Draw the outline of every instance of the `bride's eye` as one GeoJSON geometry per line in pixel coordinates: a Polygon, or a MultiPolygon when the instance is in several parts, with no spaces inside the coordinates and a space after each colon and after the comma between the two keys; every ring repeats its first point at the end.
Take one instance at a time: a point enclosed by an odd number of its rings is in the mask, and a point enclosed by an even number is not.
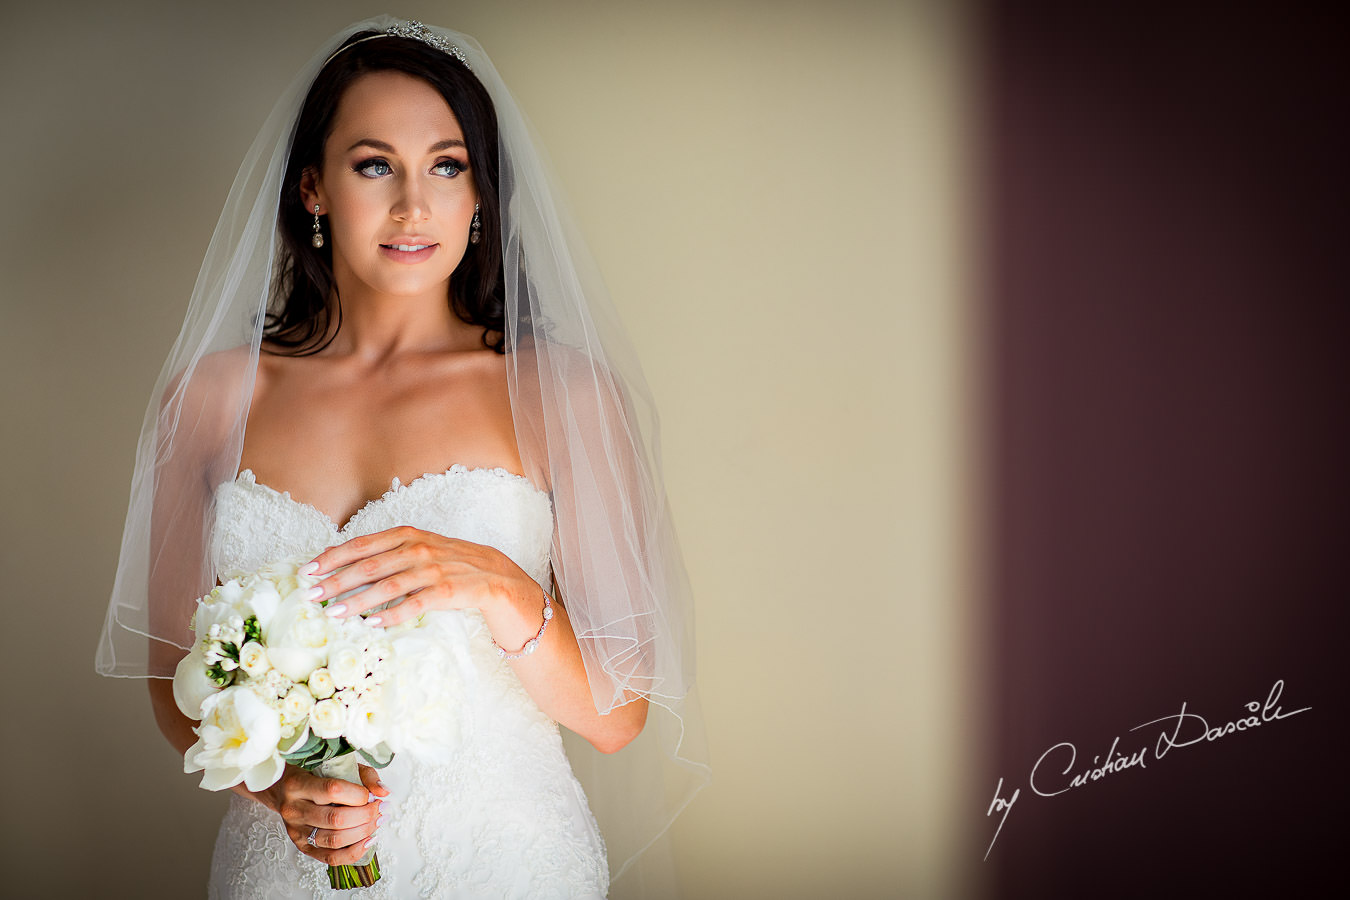
{"type": "Polygon", "coordinates": [[[440,161],[433,167],[432,173],[453,178],[463,172],[468,168],[467,164],[451,158],[440,161]]]}
{"type": "Polygon", "coordinates": [[[387,175],[391,172],[391,168],[386,160],[379,158],[374,158],[358,163],[353,166],[353,171],[371,178],[378,178],[387,175]]]}

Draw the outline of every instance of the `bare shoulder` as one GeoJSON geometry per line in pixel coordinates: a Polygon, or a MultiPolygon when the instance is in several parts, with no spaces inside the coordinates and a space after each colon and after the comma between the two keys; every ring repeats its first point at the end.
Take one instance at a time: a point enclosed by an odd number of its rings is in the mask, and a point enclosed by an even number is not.
{"type": "Polygon", "coordinates": [[[248,384],[252,367],[249,347],[242,346],[206,354],[192,366],[175,374],[166,386],[161,403],[163,409],[173,408],[185,415],[207,416],[236,410],[242,392],[248,384]]]}

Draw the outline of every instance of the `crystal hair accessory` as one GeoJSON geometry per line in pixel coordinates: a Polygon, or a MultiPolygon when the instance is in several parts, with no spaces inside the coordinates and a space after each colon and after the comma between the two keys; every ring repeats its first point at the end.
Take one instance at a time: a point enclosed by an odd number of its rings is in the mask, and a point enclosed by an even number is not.
{"type": "Polygon", "coordinates": [[[402,37],[418,40],[453,57],[472,72],[472,67],[459,47],[429,29],[418,20],[410,20],[406,22],[399,22],[387,28],[384,33],[371,35],[349,43],[341,47],[326,59],[323,64],[324,67],[334,58],[346,50],[361,43],[385,37],[402,37]]]}

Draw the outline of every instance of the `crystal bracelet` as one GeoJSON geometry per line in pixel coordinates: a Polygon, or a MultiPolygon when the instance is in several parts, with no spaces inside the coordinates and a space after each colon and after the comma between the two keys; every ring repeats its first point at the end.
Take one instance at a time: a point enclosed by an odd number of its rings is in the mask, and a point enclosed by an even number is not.
{"type": "Polygon", "coordinates": [[[512,653],[508,652],[492,638],[492,643],[499,657],[508,660],[518,659],[531,654],[536,650],[538,644],[554,615],[551,598],[547,592],[543,591],[544,600],[543,615],[543,621],[540,628],[534,637],[527,641],[519,651],[512,653]]]}

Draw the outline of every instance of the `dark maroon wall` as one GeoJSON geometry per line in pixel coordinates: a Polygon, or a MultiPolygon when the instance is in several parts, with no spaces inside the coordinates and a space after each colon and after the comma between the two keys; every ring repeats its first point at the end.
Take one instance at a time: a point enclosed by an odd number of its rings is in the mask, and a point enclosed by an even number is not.
{"type": "MultiPolygon", "coordinates": [[[[1350,343],[1350,210],[1346,187],[1350,73],[1335,58],[1350,41],[1329,17],[1272,5],[1124,4],[992,2],[983,28],[991,376],[992,575],[988,592],[995,638],[993,698],[997,738],[985,801],[1021,789],[986,863],[998,897],[1312,896],[1345,847],[1347,627],[1350,545],[1347,347],[1350,343]],[[1130,728],[1186,709],[1219,726],[1246,714],[1243,703],[1263,700],[1282,678],[1284,711],[1310,706],[1310,712],[1155,757],[1161,726],[1130,728]],[[1077,745],[1079,772],[1118,737],[1125,756],[1147,747],[1144,763],[1054,797],[1033,795],[1027,781],[1038,756],[1061,741],[1077,745]]],[[[980,826],[991,839],[1000,817],[980,808],[980,826]]]]}

